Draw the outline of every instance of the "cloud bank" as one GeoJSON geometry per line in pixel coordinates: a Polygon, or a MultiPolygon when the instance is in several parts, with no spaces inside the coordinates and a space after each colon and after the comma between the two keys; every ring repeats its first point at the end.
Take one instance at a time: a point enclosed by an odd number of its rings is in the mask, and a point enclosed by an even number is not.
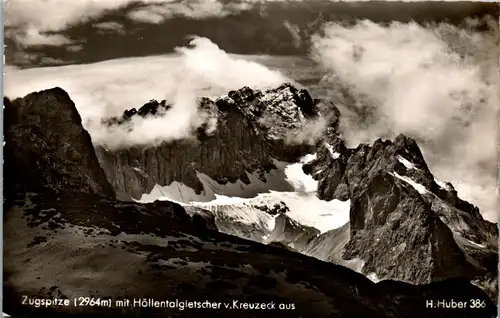
{"type": "MultiPolygon", "coordinates": [[[[229,2],[197,0],[182,1],[166,0],[74,0],[70,1],[66,0],[12,0],[5,3],[5,35],[13,40],[20,48],[32,46],[60,46],[74,43],[71,39],[61,33],[69,27],[101,16],[107,12],[125,7],[131,4],[139,5],[131,10],[126,16],[132,21],[156,24],[175,16],[183,16],[198,19],[217,16],[223,16],[252,8],[248,2],[229,2]]],[[[118,29],[123,32],[115,22],[104,22],[101,29],[118,29]]]]}
{"type": "Polygon", "coordinates": [[[496,221],[498,216],[497,193],[497,126],[499,105],[498,86],[498,32],[476,33],[444,24],[426,27],[411,23],[407,24],[395,23],[385,27],[364,20],[351,27],[334,24],[326,25],[324,35],[313,37],[313,57],[326,69],[332,71],[324,79],[324,85],[331,89],[333,99],[340,101],[343,132],[351,146],[364,142],[370,142],[379,137],[392,138],[399,133],[404,133],[417,139],[432,170],[438,177],[453,182],[461,197],[479,206],[486,218],[496,221]]]}
{"type": "Polygon", "coordinates": [[[64,30],[68,27],[73,24],[84,22],[93,17],[97,17],[107,10],[113,10],[125,5],[131,1],[125,0],[108,0],[104,1],[82,0],[75,1],[57,0],[48,0],[44,1],[32,0],[24,0],[18,1],[6,1],[4,8],[5,12],[4,17],[5,35],[15,41],[18,46],[22,47],[44,45],[59,46],[73,42],[68,37],[56,33],[64,30]]]}
{"type": "Polygon", "coordinates": [[[120,34],[122,35],[126,33],[125,27],[121,24],[116,22],[103,22],[95,24],[92,26],[97,29],[99,33],[103,34],[104,33],[113,33],[120,34]]]}
{"type": "MultiPolygon", "coordinates": [[[[62,33],[71,26],[97,19],[105,14],[114,10],[127,8],[126,16],[130,21],[154,24],[158,24],[173,17],[180,16],[195,19],[200,19],[214,17],[222,17],[253,9],[257,4],[277,2],[283,3],[290,2],[290,0],[239,0],[233,1],[211,0],[81,0],[10,0],[5,2],[4,24],[6,37],[12,39],[19,48],[34,46],[56,46],[69,45],[75,42],[62,33]]],[[[330,0],[332,2],[368,2],[373,0],[346,0],[342,1],[330,0]]],[[[410,0],[405,2],[411,2],[430,1],[432,0],[410,0]]],[[[294,2],[306,2],[310,0],[294,0],[294,2]]],[[[402,2],[398,0],[385,0],[389,2],[402,2]]],[[[116,23],[110,21],[102,23],[116,23]]],[[[452,2],[457,0],[444,0],[452,2]]],[[[115,30],[118,25],[113,25],[115,30]]]]}
{"type": "Polygon", "coordinates": [[[201,19],[213,17],[222,17],[250,9],[253,6],[248,2],[235,2],[205,1],[202,0],[198,1],[186,1],[182,2],[172,1],[168,1],[161,3],[156,3],[147,5],[133,10],[126,15],[130,20],[144,23],[159,24],[166,20],[177,16],[181,16],[196,19],[201,19]]]}
{"type": "Polygon", "coordinates": [[[257,63],[226,53],[208,39],[192,37],[189,47],[178,48],[176,54],[148,57],[119,59],[92,64],[37,68],[22,70],[7,68],[5,79],[5,95],[10,98],[21,97],[29,93],[58,86],[66,90],[75,103],[82,118],[84,127],[89,131],[95,144],[102,144],[108,147],[116,147],[143,144],[151,144],[165,140],[177,139],[189,137],[192,128],[198,126],[205,118],[197,110],[197,98],[204,96],[215,98],[230,91],[246,86],[262,89],[271,88],[290,80],[278,72],[269,69],[257,63]],[[125,109],[137,108],[153,98],[158,100],[165,99],[174,106],[165,117],[143,119],[137,117],[132,123],[132,130],[105,128],[101,123],[101,119],[121,115],[125,109]]]}

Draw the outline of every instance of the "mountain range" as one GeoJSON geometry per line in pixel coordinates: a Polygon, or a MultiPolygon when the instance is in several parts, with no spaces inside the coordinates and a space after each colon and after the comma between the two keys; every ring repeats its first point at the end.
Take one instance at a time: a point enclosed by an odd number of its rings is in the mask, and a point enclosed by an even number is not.
{"type": "MultiPolygon", "coordinates": [[[[452,184],[433,177],[415,140],[401,134],[394,140],[380,140],[351,149],[346,147],[339,128],[341,113],[333,103],[313,98],[307,91],[286,83],[265,91],[244,87],[213,100],[204,97],[198,102],[203,121],[188,138],[162,141],[153,145],[122,146],[117,149],[93,143],[70,96],[60,87],[38,92],[13,100],[5,98],[4,197],[4,312],[17,317],[78,315],[82,317],[124,316],[217,317],[267,317],[271,312],[234,308],[208,309],[167,309],[107,306],[76,306],[37,308],[21,304],[22,297],[59,298],[95,297],[102,299],[141,299],[260,303],[293,304],[294,310],[272,310],[272,315],[287,317],[495,317],[498,292],[498,226],[483,219],[477,207],[459,198],[452,184]],[[468,302],[465,309],[436,308],[428,303],[440,301],[468,302]],[[481,308],[472,308],[478,299],[481,308]]],[[[172,108],[167,101],[152,100],[138,109],[127,110],[120,116],[102,120],[105,127],[133,130],[134,118],[165,117],[172,108]]]]}

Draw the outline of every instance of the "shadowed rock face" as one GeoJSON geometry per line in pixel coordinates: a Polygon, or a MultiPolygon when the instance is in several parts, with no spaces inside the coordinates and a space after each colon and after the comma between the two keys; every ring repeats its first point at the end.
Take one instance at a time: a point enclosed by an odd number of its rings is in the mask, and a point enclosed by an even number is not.
{"type": "Polygon", "coordinates": [[[273,242],[278,242],[286,246],[295,250],[301,251],[307,246],[311,239],[319,235],[320,231],[312,227],[308,227],[300,224],[289,217],[284,213],[280,213],[275,219],[275,225],[273,231],[269,235],[266,241],[273,242]]]}
{"type": "MultiPolygon", "coordinates": [[[[163,317],[167,314],[172,317],[267,317],[271,316],[286,317],[494,317],[496,308],[483,291],[463,279],[452,279],[426,285],[416,286],[400,282],[386,281],[375,284],[365,277],[344,267],[324,262],[278,247],[268,246],[214,231],[214,219],[205,211],[189,207],[187,211],[180,205],[168,201],[148,204],[115,201],[111,195],[94,193],[98,187],[104,188],[107,183],[84,179],[78,189],[75,179],[93,175],[93,166],[81,166],[72,177],[48,179],[46,175],[56,175],[73,167],[72,152],[56,152],[67,143],[74,144],[87,134],[76,120],[66,128],[73,132],[64,137],[54,137],[65,132],[57,129],[62,125],[51,125],[48,143],[19,143],[17,153],[44,153],[46,160],[58,165],[34,165],[33,160],[5,161],[5,171],[35,171],[42,178],[33,181],[39,187],[29,188],[22,172],[11,173],[11,183],[5,184],[9,199],[4,205],[4,311],[14,317],[107,317],[163,317]],[[67,298],[71,300],[81,296],[105,299],[140,299],[227,302],[232,306],[235,299],[241,302],[270,302],[295,305],[294,311],[272,310],[261,311],[226,309],[222,303],[220,310],[198,309],[179,310],[150,308],[81,306],[38,308],[22,305],[22,295],[32,298],[67,298]],[[459,301],[484,300],[484,309],[426,309],[426,301],[442,299],[459,301]],[[65,189],[58,184],[68,179],[65,189]]],[[[32,104],[32,112],[41,120],[29,122],[26,126],[14,126],[7,120],[7,144],[30,136],[41,129],[40,123],[53,120],[44,103],[32,104]]],[[[76,117],[76,111],[71,103],[48,104],[76,117]]],[[[97,160],[92,146],[78,148],[93,162],[97,160]]],[[[58,89],[38,93],[46,95],[58,94],[58,89]]],[[[292,226],[287,220],[283,218],[283,226],[292,226]]]]}
{"type": "MultiPolygon", "coordinates": [[[[351,199],[349,240],[342,249],[342,261],[360,259],[364,261],[363,273],[374,273],[381,279],[395,279],[420,284],[452,277],[465,277],[484,287],[492,299],[497,299],[498,289],[494,283],[497,279],[496,265],[498,261],[497,247],[498,231],[494,224],[484,220],[476,207],[460,199],[452,185],[435,179],[429,170],[415,140],[399,135],[394,142],[378,140],[371,146],[363,144],[354,149],[347,149],[342,140],[334,134],[330,134],[318,150],[317,159],[305,166],[304,170],[318,180],[318,196],[324,200],[341,199],[351,199]]],[[[330,256],[333,260],[339,256],[330,256]]]]}
{"type": "Polygon", "coordinates": [[[93,149],[90,136],[81,124],[81,118],[67,93],[59,87],[49,90],[33,93],[13,101],[4,98],[5,114],[5,165],[13,167],[23,167],[15,169],[5,169],[5,184],[9,184],[9,189],[22,189],[34,192],[49,188],[55,192],[73,190],[85,193],[97,194],[110,198],[115,198],[114,191],[98,162],[93,149]]]}
{"type": "MultiPolygon", "coordinates": [[[[203,173],[220,184],[235,183],[238,179],[245,184],[250,183],[247,173],[258,176],[262,181],[266,181],[264,174],[276,168],[274,160],[292,162],[312,151],[312,143],[296,141],[318,116],[319,101],[312,99],[306,90],[300,90],[287,83],[277,88],[263,92],[246,87],[228,94],[214,101],[204,98],[200,100],[200,111],[207,114],[207,123],[193,133],[194,138],[164,142],[157,146],[135,146],[124,149],[107,149],[99,145],[95,147],[98,158],[119,199],[125,200],[138,199],[145,193],[150,193],[155,185],[165,186],[177,181],[193,189],[199,195],[204,189],[196,173],[203,173]],[[217,129],[210,131],[208,122],[216,120],[217,129]]],[[[108,120],[111,124],[121,123],[135,111],[127,110],[121,118],[108,120]]],[[[153,109],[155,113],[146,110],[142,116],[152,116],[156,114],[156,108],[148,106],[151,102],[140,108],[153,109]]],[[[330,115],[331,126],[337,126],[339,112],[330,115]]]]}

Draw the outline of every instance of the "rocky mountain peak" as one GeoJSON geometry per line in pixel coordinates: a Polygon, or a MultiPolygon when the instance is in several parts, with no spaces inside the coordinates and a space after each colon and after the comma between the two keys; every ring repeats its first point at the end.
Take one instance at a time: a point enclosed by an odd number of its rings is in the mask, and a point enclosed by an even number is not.
{"type": "Polygon", "coordinates": [[[250,111],[255,110],[267,110],[272,112],[276,112],[280,110],[287,109],[295,111],[289,114],[296,114],[298,120],[298,113],[301,112],[303,116],[310,117],[317,116],[316,101],[312,99],[307,90],[303,89],[298,89],[291,83],[284,83],[275,88],[263,91],[259,90],[254,90],[247,86],[235,91],[231,91],[226,95],[218,98],[216,103],[219,107],[224,109],[228,105],[234,105],[242,109],[247,107],[250,111]],[[271,103],[258,103],[263,97],[265,101],[271,101],[271,103]],[[254,104],[250,104],[256,100],[258,101],[254,104]]]}
{"type": "Polygon", "coordinates": [[[369,179],[378,172],[390,173],[394,176],[403,178],[410,178],[412,182],[420,185],[425,189],[462,210],[474,213],[477,208],[467,202],[460,199],[451,183],[442,181],[435,177],[430,170],[418,145],[414,139],[401,134],[396,137],[394,141],[379,139],[375,140],[372,145],[362,143],[353,149],[347,149],[344,141],[334,131],[318,144],[317,160],[311,162],[304,166],[307,172],[312,172],[311,167],[321,163],[337,167],[329,171],[318,168],[317,171],[321,170],[325,175],[312,174],[320,183],[320,196],[325,199],[330,200],[335,198],[340,199],[346,199],[353,194],[346,189],[355,190],[356,186],[364,183],[364,180],[369,179]],[[329,177],[333,172],[337,177],[329,177]]]}
{"type": "MultiPolygon", "coordinates": [[[[318,182],[318,196],[325,200],[351,200],[350,219],[350,236],[344,248],[343,260],[363,260],[363,273],[375,273],[378,277],[395,279],[416,283],[421,283],[459,276],[483,282],[488,282],[497,279],[491,276],[497,270],[490,265],[499,258],[496,252],[498,231],[493,224],[484,220],[477,207],[459,198],[453,186],[436,178],[429,169],[416,140],[400,134],[393,141],[378,139],[372,145],[362,144],[350,150],[338,136],[331,135],[318,147],[316,159],[304,166],[304,171],[311,174],[318,182]]],[[[493,299],[498,292],[494,284],[487,289],[493,299]]]]}
{"type": "Polygon", "coordinates": [[[285,138],[291,134],[299,132],[304,126],[306,122],[319,116],[317,105],[320,101],[312,99],[306,89],[298,89],[290,83],[285,83],[275,88],[263,91],[244,86],[238,90],[228,92],[228,94],[216,99],[215,104],[220,112],[227,115],[234,111],[241,112],[245,117],[256,125],[256,133],[263,132],[265,137],[276,140],[285,138]]]}
{"type": "MultiPolygon", "coordinates": [[[[204,115],[205,121],[195,132],[199,139],[204,139],[206,135],[211,133],[210,124],[218,119],[230,116],[243,116],[252,126],[255,133],[270,140],[282,140],[299,133],[304,127],[306,123],[319,117],[319,105],[321,101],[310,96],[307,90],[296,88],[292,83],[285,83],[275,88],[263,91],[245,86],[237,90],[230,91],[225,95],[213,100],[207,97],[198,98],[198,110],[204,115]]],[[[164,116],[173,106],[165,100],[159,102],[153,98],[138,109],[134,108],[125,110],[121,116],[104,119],[102,124],[109,125],[119,125],[127,123],[135,116],[145,117],[150,116],[164,116]]],[[[336,127],[340,114],[337,109],[336,116],[328,116],[332,122],[331,126],[336,127]]]]}
{"type": "Polygon", "coordinates": [[[6,171],[6,182],[12,183],[16,188],[34,192],[45,191],[76,191],[96,194],[110,198],[116,197],[114,191],[98,162],[93,149],[90,135],[83,128],[81,124],[81,118],[74,104],[67,93],[62,88],[55,88],[29,94],[23,98],[19,98],[11,101],[7,98],[4,99],[5,113],[5,136],[8,141],[5,147],[5,163],[13,167],[24,167],[6,171]]]}
{"type": "Polygon", "coordinates": [[[164,114],[173,107],[169,103],[168,105],[165,99],[160,102],[154,99],[153,99],[146,103],[137,110],[136,108],[126,109],[120,117],[114,117],[103,120],[103,123],[109,125],[119,125],[130,121],[133,116],[139,116],[144,118],[148,116],[155,116],[164,114]]]}
{"type": "MultiPolygon", "coordinates": [[[[241,182],[245,185],[251,184],[249,174],[263,182],[267,181],[265,175],[276,168],[275,161],[295,162],[302,156],[312,151],[313,144],[301,140],[295,141],[294,137],[310,127],[319,116],[318,107],[320,101],[312,99],[307,90],[295,88],[291,83],[286,83],[276,88],[263,91],[246,87],[230,92],[214,101],[207,97],[198,99],[198,106],[206,121],[196,132],[197,140],[186,140],[166,141],[157,146],[133,147],[127,149],[107,150],[97,144],[95,148],[100,162],[119,197],[126,200],[140,198],[142,194],[150,193],[155,186],[167,186],[175,182],[179,182],[194,190],[197,196],[207,190],[198,177],[201,172],[220,185],[241,182]],[[210,130],[211,122],[216,122],[216,128],[210,130]]],[[[168,113],[167,103],[150,102],[140,109],[165,109],[168,113]]],[[[333,126],[338,122],[338,117],[332,116],[333,126]]],[[[161,116],[163,112],[157,111],[156,116],[161,116]]],[[[129,110],[122,118],[129,116],[129,110]]]]}

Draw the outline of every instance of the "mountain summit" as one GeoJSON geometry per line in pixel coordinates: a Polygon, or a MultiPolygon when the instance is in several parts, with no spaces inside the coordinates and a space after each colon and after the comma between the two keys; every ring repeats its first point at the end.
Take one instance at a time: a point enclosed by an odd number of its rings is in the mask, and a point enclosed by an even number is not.
{"type": "Polygon", "coordinates": [[[349,236],[342,253],[342,260],[363,260],[363,273],[375,275],[380,279],[395,279],[419,284],[451,277],[467,277],[487,290],[493,300],[497,298],[498,229],[495,224],[484,220],[476,207],[458,197],[457,192],[451,184],[440,180],[431,173],[415,140],[400,134],[394,141],[378,140],[371,145],[363,144],[354,149],[347,149],[340,138],[331,135],[318,150],[317,158],[303,167],[318,181],[318,197],[324,200],[351,200],[349,236]]]}
{"type": "MultiPolygon", "coordinates": [[[[212,190],[199,179],[208,178],[217,185],[240,182],[243,187],[249,185],[253,177],[266,183],[266,173],[276,169],[276,161],[293,162],[313,150],[311,139],[315,133],[312,129],[320,117],[319,110],[323,104],[318,100],[313,100],[307,91],[286,83],[274,89],[262,91],[244,87],[212,101],[206,97],[199,100],[199,111],[206,114],[205,123],[195,133],[196,138],[171,141],[166,141],[157,146],[134,146],[129,148],[110,150],[96,144],[96,154],[120,200],[140,199],[143,194],[149,193],[156,187],[168,186],[176,181],[194,190],[193,197],[212,190]]],[[[160,103],[152,101],[138,109],[127,110],[120,118],[112,118],[106,121],[111,125],[122,125],[133,116],[161,116],[168,112],[169,107],[165,107],[160,103]]],[[[329,116],[329,126],[336,127],[340,112],[329,116]]],[[[257,192],[248,190],[251,193],[240,192],[239,196],[254,196],[257,192]]],[[[283,190],[279,187],[275,190],[283,190]]]]}
{"type": "Polygon", "coordinates": [[[81,125],[81,118],[74,104],[67,93],[62,88],[57,87],[52,89],[30,94],[12,101],[4,97],[5,117],[5,165],[9,167],[20,166],[24,169],[5,169],[5,184],[9,185],[5,190],[16,189],[36,192],[50,190],[55,192],[66,191],[71,191],[96,194],[115,199],[115,193],[95,156],[90,135],[81,125]]]}

